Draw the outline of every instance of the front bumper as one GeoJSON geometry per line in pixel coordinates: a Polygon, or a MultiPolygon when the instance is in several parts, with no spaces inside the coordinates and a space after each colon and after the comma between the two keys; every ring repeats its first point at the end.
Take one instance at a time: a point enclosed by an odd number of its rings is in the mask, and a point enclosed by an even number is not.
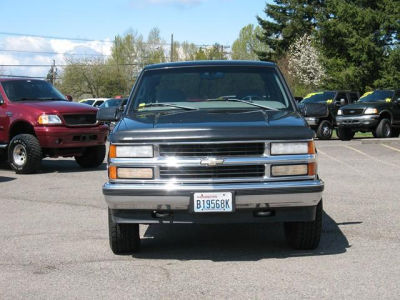
{"type": "Polygon", "coordinates": [[[105,144],[108,133],[108,126],[104,125],[100,125],[92,127],[76,127],[54,126],[39,126],[35,127],[35,132],[40,144],[42,148],[66,148],[87,147],[92,146],[101,145],[105,144]]]}
{"type": "Polygon", "coordinates": [[[379,115],[363,115],[359,116],[337,116],[336,118],[336,122],[338,126],[346,127],[359,128],[368,128],[375,127],[378,123],[379,119],[379,115]]]}
{"type": "Polygon", "coordinates": [[[286,207],[299,207],[316,206],[321,199],[324,186],[324,182],[318,179],[316,180],[311,180],[284,182],[237,183],[231,184],[124,184],[106,183],[103,187],[103,193],[109,208],[119,210],[180,210],[189,211],[192,197],[194,192],[209,192],[230,191],[234,193],[235,199],[236,210],[244,209],[286,207]]]}

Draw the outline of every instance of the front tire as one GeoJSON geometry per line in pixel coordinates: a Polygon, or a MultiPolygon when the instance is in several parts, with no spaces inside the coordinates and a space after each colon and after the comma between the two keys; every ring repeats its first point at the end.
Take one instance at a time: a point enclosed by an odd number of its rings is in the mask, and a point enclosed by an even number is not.
{"type": "Polygon", "coordinates": [[[119,224],[114,222],[112,218],[111,210],[109,208],[108,211],[109,238],[110,247],[113,253],[117,255],[123,255],[135,253],[140,250],[140,245],[139,224],[119,224]]]}
{"type": "Polygon", "coordinates": [[[98,145],[100,146],[95,146],[86,148],[84,152],[81,156],[75,156],[75,159],[78,164],[83,168],[94,168],[99,166],[103,163],[106,153],[106,146],[104,145],[98,145]]]}
{"type": "Polygon", "coordinates": [[[389,120],[385,118],[381,119],[376,129],[375,128],[376,137],[381,138],[387,138],[391,137],[392,133],[391,125],[389,120]]]}
{"type": "Polygon", "coordinates": [[[19,134],[14,137],[11,141],[8,148],[8,155],[9,163],[12,169],[18,174],[28,174],[36,172],[39,168],[41,163],[42,157],[42,151],[38,139],[34,135],[28,134],[19,134]]]}
{"type": "Polygon", "coordinates": [[[353,132],[351,128],[342,127],[338,127],[337,132],[337,134],[338,138],[342,140],[342,141],[346,141],[350,140],[354,137],[355,133],[356,132],[353,132]]]}
{"type": "Polygon", "coordinates": [[[291,247],[295,249],[304,250],[311,250],[317,248],[319,244],[322,228],[322,215],[323,211],[322,204],[322,199],[316,207],[316,215],[314,221],[306,222],[287,222],[284,224],[285,234],[287,241],[291,247]]]}
{"type": "Polygon", "coordinates": [[[319,139],[326,140],[330,139],[332,135],[333,127],[331,123],[327,120],[323,120],[318,127],[316,134],[319,139]]]}

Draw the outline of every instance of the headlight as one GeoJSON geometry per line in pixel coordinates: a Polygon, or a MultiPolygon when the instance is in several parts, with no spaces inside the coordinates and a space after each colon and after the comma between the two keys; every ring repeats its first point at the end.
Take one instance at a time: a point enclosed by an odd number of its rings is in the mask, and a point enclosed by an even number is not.
{"type": "Polygon", "coordinates": [[[62,124],[62,122],[60,118],[56,115],[51,115],[43,114],[41,115],[40,115],[38,119],[38,123],[42,125],[47,125],[62,124]]]}
{"type": "Polygon", "coordinates": [[[378,114],[378,110],[375,108],[367,108],[364,112],[364,114],[378,114]]]}
{"type": "Polygon", "coordinates": [[[149,158],[153,157],[153,146],[151,145],[129,146],[122,146],[110,145],[110,149],[109,152],[110,158],[149,158]]]}
{"type": "Polygon", "coordinates": [[[337,115],[343,115],[343,112],[340,108],[337,112],[337,115]]]}
{"type": "Polygon", "coordinates": [[[278,143],[271,143],[270,154],[273,155],[277,155],[298,154],[315,154],[315,148],[314,143],[315,142],[312,141],[308,142],[300,142],[278,143]]]}

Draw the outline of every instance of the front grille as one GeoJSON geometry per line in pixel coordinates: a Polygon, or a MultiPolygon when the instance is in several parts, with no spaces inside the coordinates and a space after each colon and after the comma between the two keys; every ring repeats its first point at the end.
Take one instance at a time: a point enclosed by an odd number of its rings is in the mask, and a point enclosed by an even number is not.
{"type": "Polygon", "coordinates": [[[66,125],[70,125],[74,126],[81,125],[92,125],[96,124],[97,120],[96,119],[96,114],[69,114],[67,115],[63,115],[66,125]]]}
{"type": "Polygon", "coordinates": [[[362,114],[364,109],[344,109],[343,111],[343,115],[360,115],[362,114]]]}
{"type": "Polygon", "coordinates": [[[227,143],[215,144],[209,143],[211,144],[188,144],[166,145],[160,145],[159,152],[160,150],[160,156],[198,156],[202,157],[207,156],[244,156],[261,155],[264,153],[265,145],[264,143],[227,143]]]}
{"type": "Polygon", "coordinates": [[[178,168],[170,167],[160,167],[160,179],[170,179],[174,178],[179,179],[204,179],[227,178],[259,178],[265,175],[265,165],[244,165],[242,166],[227,166],[205,167],[182,167],[178,168]]]}

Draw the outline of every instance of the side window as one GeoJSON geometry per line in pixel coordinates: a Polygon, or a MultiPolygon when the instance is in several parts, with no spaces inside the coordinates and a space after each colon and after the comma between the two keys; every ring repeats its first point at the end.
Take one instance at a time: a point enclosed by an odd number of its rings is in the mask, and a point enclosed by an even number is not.
{"type": "Polygon", "coordinates": [[[340,104],[342,98],[343,99],[345,100],[345,104],[348,104],[348,99],[347,101],[346,93],[338,93],[337,97],[336,98],[336,103],[340,104]]]}
{"type": "Polygon", "coordinates": [[[400,101],[400,90],[396,90],[394,98],[394,100],[396,100],[400,101]]]}
{"type": "Polygon", "coordinates": [[[351,92],[353,93],[349,93],[349,99],[350,103],[356,102],[358,100],[358,96],[357,93],[351,92]]]}

